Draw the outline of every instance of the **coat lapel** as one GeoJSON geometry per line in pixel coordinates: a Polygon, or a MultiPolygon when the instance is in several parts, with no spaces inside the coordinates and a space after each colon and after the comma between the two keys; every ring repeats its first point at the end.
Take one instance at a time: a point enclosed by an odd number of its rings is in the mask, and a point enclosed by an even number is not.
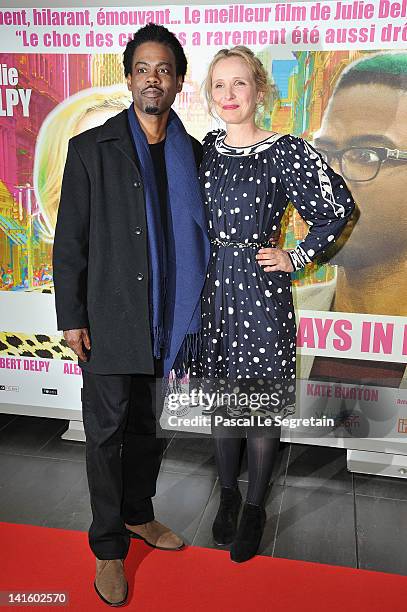
{"type": "Polygon", "coordinates": [[[120,152],[124,154],[139,172],[139,165],[129,131],[127,113],[127,108],[109,120],[100,127],[97,142],[101,143],[110,141],[114,141],[114,144],[120,152]]]}

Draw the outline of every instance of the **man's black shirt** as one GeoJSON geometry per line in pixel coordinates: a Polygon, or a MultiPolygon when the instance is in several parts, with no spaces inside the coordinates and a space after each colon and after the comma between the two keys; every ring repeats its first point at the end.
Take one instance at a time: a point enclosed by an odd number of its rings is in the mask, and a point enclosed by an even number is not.
{"type": "Polygon", "coordinates": [[[161,216],[161,222],[165,239],[167,236],[168,230],[167,225],[168,221],[167,212],[167,190],[168,186],[164,151],[165,143],[165,138],[163,141],[153,144],[149,144],[149,147],[154,169],[161,216]]]}

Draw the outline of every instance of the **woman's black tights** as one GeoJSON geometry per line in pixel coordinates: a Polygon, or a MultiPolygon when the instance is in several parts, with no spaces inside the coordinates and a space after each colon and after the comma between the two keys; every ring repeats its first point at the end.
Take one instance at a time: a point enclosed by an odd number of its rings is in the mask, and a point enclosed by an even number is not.
{"type": "MultiPolygon", "coordinates": [[[[247,502],[258,505],[263,505],[278,451],[281,427],[275,426],[273,436],[268,438],[266,434],[262,435],[248,431],[246,440],[247,444],[248,474],[248,487],[247,502]]],[[[227,436],[224,427],[214,427],[213,433],[215,448],[215,456],[221,487],[236,487],[239,473],[242,438],[227,436]]]]}

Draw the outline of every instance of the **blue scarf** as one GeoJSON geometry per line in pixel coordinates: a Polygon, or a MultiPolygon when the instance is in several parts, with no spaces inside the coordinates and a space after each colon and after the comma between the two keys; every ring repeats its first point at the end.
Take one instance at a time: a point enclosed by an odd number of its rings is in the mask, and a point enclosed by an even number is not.
{"type": "Polygon", "coordinates": [[[201,192],[191,140],[177,114],[171,108],[167,123],[165,147],[165,159],[168,187],[167,200],[168,232],[167,245],[164,240],[154,168],[146,136],[140,125],[132,104],[128,110],[129,125],[139,162],[145,197],[150,263],[150,284],[152,311],[153,354],[155,358],[164,360],[164,375],[168,375],[172,369],[178,378],[184,376],[188,368],[191,358],[195,358],[199,349],[201,321],[200,299],[209,258],[209,242],[201,192]]]}

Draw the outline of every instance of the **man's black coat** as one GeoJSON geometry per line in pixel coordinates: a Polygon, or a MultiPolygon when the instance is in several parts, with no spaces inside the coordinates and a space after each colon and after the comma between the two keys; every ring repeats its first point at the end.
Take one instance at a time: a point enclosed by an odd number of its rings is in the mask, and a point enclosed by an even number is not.
{"type": "MultiPolygon", "coordinates": [[[[53,264],[58,329],[65,330],[87,327],[90,332],[92,349],[87,363],[80,362],[81,366],[88,371],[101,374],[154,373],[154,366],[150,322],[148,246],[145,201],[143,186],[135,150],[128,127],[127,109],[100,126],[87,131],[70,140],[64,174],[54,243],[53,264]]],[[[201,162],[202,150],[200,143],[191,137],[197,166],[201,162]]]]}

